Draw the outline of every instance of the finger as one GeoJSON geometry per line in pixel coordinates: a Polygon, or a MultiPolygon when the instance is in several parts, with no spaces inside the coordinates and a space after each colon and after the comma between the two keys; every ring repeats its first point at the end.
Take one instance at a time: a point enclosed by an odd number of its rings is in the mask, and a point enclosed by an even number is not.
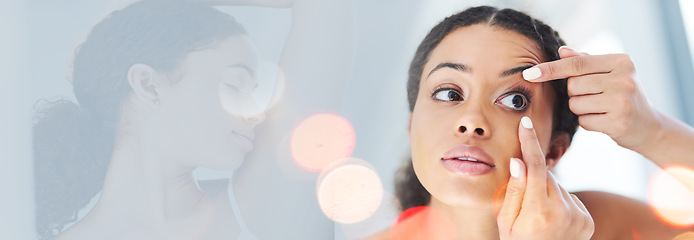
{"type": "Polygon", "coordinates": [[[610,113],[606,113],[602,114],[589,114],[579,115],[578,120],[580,126],[586,130],[592,131],[596,131],[605,133],[609,135],[609,133],[604,130],[610,130],[605,128],[605,126],[620,127],[620,126],[614,124],[610,121],[609,117],[610,113]]]}
{"type": "Polygon", "coordinates": [[[568,94],[570,97],[595,94],[602,93],[607,90],[608,86],[606,85],[610,83],[609,74],[591,74],[587,75],[568,78],[567,85],[568,94]]]}
{"type": "Polygon", "coordinates": [[[611,72],[614,68],[613,64],[611,64],[615,59],[617,55],[597,55],[593,56],[590,55],[586,56],[577,56],[539,64],[534,66],[523,71],[523,76],[525,80],[532,82],[543,82],[552,80],[597,73],[606,73],[611,72]]]}
{"type": "Polygon", "coordinates": [[[578,52],[566,46],[561,46],[558,50],[559,55],[561,59],[566,58],[578,56],[587,56],[588,54],[586,53],[578,52]]]}
{"type": "Polygon", "coordinates": [[[526,191],[524,196],[526,199],[523,204],[524,206],[528,203],[538,203],[547,196],[546,183],[546,172],[547,168],[544,156],[540,147],[531,119],[524,115],[519,126],[519,137],[523,159],[527,169],[527,178],[526,191]]]}
{"type": "Polygon", "coordinates": [[[526,169],[524,164],[520,159],[514,158],[510,159],[509,167],[511,175],[507,186],[505,195],[497,220],[499,226],[503,229],[510,230],[517,217],[520,212],[526,185],[526,169]]]}
{"type": "Polygon", "coordinates": [[[570,195],[573,200],[573,201],[579,209],[583,212],[587,214],[589,214],[588,210],[587,209],[580,199],[574,194],[570,194],[570,195]]]}
{"type": "Polygon", "coordinates": [[[609,103],[608,98],[603,94],[597,94],[595,95],[590,95],[578,96],[569,98],[569,107],[572,112],[577,115],[580,116],[588,114],[602,114],[607,113],[610,108],[609,104],[604,103],[609,103]]]}
{"type": "Polygon", "coordinates": [[[583,222],[584,226],[582,229],[584,229],[584,233],[587,238],[590,238],[594,232],[595,227],[594,222],[590,213],[582,202],[575,194],[571,194],[574,203],[585,217],[583,222]]]}
{"type": "Polygon", "coordinates": [[[564,199],[564,201],[570,201],[570,197],[566,191],[559,185],[551,172],[552,171],[546,170],[547,174],[547,194],[550,199],[555,199],[559,200],[564,199]]]}

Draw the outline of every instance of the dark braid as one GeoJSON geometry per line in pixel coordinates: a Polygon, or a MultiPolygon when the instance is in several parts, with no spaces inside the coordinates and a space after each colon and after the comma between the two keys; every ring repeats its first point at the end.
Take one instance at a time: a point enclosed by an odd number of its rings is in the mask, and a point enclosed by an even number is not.
{"type": "MultiPolygon", "coordinates": [[[[565,44],[557,32],[542,22],[531,17],[524,13],[510,9],[499,9],[488,6],[480,6],[471,8],[447,18],[435,26],[422,41],[417,49],[409,69],[407,87],[409,107],[411,113],[416,103],[422,71],[432,51],[436,48],[443,38],[456,29],[477,24],[499,27],[519,33],[534,41],[540,46],[547,61],[559,60],[558,48],[565,44]]],[[[416,178],[411,159],[400,170],[396,179],[396,195],[400,201],[403,210],[417,206],[423,206],[428,204],[431,196],[416,178]]],[[[557,94],[553,118],[552,135],[567,133],[571,139],[578,126],[578,118],[568,107],[568,95],[566,85],[566,78],[549,82],[557,94]]]]}

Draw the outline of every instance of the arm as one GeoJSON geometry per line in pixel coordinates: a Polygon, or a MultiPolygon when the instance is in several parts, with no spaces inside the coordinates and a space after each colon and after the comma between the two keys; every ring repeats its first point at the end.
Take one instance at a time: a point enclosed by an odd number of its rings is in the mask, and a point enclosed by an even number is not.
{"type": "MultiPolygon", "coordinates": [[[[336,0],[297,0],[288,4],[284,1],[264,1],[258,5],[275,7],[292,6],[291,30],[285,43],[279,64],[279,68],[283,76],[278,77],[276,91],[281,98],[266,112],[266,121],[256,126],[255,150],[247,154],[242,167],[235,172],[231,191],[235,192],[243,216],[252,232],[260,239],[328,239],[334,237],[334,223],[326,218],[321,211],[316,200],[316,181],[318,173],[305,170],[296,164],[292,157],[289,144],[293,129],[304,119],[316,113],[337,112],[341,106],[346,87],[351,78],[353,57],[352,24],[352,1],[336,0]]],[[[229,4],[243,4],[247,1],[221,1],[215,0],[214,3],[229,4]]]]}
{"type": "MultiPolygon", "coordinates": [[[[651,137],[647,137],[643,144],[634,147],[633,150],[638,152],[655,163],[662,168],[675,165],[685,166],[690,169],[694,169],[694,129],[678,120],[663,114],[657,111],[653,111],[654,116],[657,121],[657,124],[651,137]]],[[[685,185],[694,190],[694,181],[691,179],[680,179],[685,185]]]]}
{"type": "MultiPolygon", "coordinates": [[[[621,146],[638,152],[662,168],[678,165],[694,170],[694,128],[665,115],[652,108],[640,90],[635,79],[636,71],[633,63],[627,54],[619,54],[590,56],[562,46],[559,50],[562,59],[537,65],[541,75],[533,79],[525,79],[534,82],[541,82],[564,78],[568,78],[567,86],[570,98],[569,105],[572,111],[579,116],[579,124],[587,130],[597,131],[605,133],[621,146]]],[[[694,176],[674,176],[689,188],[694,190],[694,176]]]]}
{"type": "Polygon", "coordinates": [[[672,239],[679,234],[689,231],[693,231],[694,227],[687,229],[682,229],[672,228],[656,217],[650,209],[648,205],[640,201],[610,193],[593,191],[575,192],[574,193],[585,205],[588,210],[591,214],[595,223],[595,232],[591,240],[626,239],[640,239],[644,240],[655,239],[672,239]]]}

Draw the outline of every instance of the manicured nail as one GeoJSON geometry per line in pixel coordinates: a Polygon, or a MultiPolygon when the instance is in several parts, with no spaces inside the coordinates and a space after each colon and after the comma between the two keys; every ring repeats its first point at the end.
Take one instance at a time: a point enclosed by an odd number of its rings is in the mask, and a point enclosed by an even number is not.
{"type": "Polygon", "coordinates": [[[520,159],[516,158],[511,158],[510,161],[510,173],[512,177],[516,178],[520,177],[520,159]]]}
{"type": "Polygon", "coordinates": [[[563,45],[558,48],[558,52],[561,52],[562,49],[573,50],[565,45],[563,45]]]}
{"type": "Polygon", "coordinates": [[[524,128],[528,129],[532,129],[533,128],[533,124],[530,118],[526,116],[524,116],[521,120],[521,124],[524,128]]]}
{"type": "Polygon", "coordinates": [[[535,67],[532,67],[527,69],[522,72],[523,78],[526,80],[533,80],[539,78],[541,75],[541,71],[539,68],[535,67]]]}

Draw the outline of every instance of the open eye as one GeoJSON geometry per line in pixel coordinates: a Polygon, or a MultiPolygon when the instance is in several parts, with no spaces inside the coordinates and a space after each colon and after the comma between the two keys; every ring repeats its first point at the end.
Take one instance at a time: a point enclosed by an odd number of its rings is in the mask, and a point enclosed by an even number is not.
{"type": "Polygon", "coordinates": [[[523,110],[527,108],[529,102],[528,100],[523,94],[519,93],[512,93],[505,96],[498,101],[501,104],[514,110],[519,111],[523,110]]]}
{"type": "Polygon", "coordinates": [[[461,95],[458,90],[451,88],[440,88],[442,89],[437,89],[432,95],[436,100],[445,101],[462,101],[463,99],[461,95]]]}

